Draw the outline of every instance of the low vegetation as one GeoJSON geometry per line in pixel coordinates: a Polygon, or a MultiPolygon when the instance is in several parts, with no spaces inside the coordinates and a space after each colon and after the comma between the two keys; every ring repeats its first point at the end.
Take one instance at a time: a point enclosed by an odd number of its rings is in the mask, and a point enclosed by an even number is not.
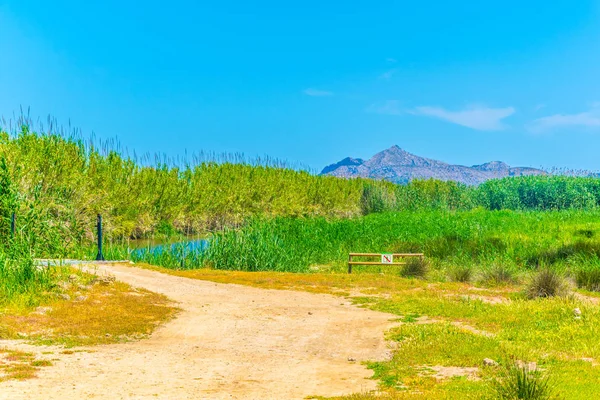
{"type": "Polygon", "coordinates": [[[46,367],[52,365],[52,361],[45,359],[37,359],[33,354],[25,352],[0,348],[0,382],[11,380],[21,380],[33,378],[36,376],[36,372],[42,367],[46,367]]]}
{"type": "Polygon", "coordinates": [[[458,265],[453,267],[448,270],[448,276],[451,281],[462,282],[469,283],[473,278],[473,272],[474,268],[470,265],[458,265]]]}
{"type": "Polygon", "coordinates": [[[76,274],[71,273],[68,278],[60,282],[36,308],[24,307],[17,305],[9,306],[0,311],[0,339],[25,339],[36,344],[59,344],[69,347],[124,342],[145,337],[153,331],[156,326],[175,316],[176,309],[165,296],[139,289],[135,289],[123,283],[103,280],[98,280],[92,275],[82,273],[76,274]]]}
{"type": "Polygon", "coordinates": [[[589,256],[591,257],[575,259],[573,263],[575,279],[578,287],[591,291],[600,292],[600,259],[596,256],[589,256]]]}

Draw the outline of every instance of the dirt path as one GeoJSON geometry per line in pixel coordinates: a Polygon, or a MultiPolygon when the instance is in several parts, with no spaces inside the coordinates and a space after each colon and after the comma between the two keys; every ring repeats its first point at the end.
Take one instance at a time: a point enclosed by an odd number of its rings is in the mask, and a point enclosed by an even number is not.
{"type": "MultiPolygon", "coordinates": [[[[38,379],[0,383],[0,399],[199,399],[301,399],[311,395],[332,396],[374,389],[377,384],[368,378],[373,374],[359,361],[384,359],[389,355],[383,333],[392,326],[390,315],[354,307],[344,298],[291,291],[267,290],[237,285],[227,285],[172,276],[127,266],[111,265],[101,267],[102,271],[115,275],[121,281],[165,295],[179,303],[182,311],[177,318],[159,329],[148,339],[133,343],[93,347],[94,352],[59,356],[60,360],[41,370],[38,379]]],[[[33,351],[40,353],[49,349],[34,347],[33,351]]],[[[30,351],[31,346],[17,345],[30,351]]],[[[10,343],[0,341],[0,347],[10,343]]]]}

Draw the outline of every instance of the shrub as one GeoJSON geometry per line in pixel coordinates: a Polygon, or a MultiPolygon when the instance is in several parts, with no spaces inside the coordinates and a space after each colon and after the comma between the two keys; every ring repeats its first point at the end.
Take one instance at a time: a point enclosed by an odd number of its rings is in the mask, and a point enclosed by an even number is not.
{"type": "Polygon", "coordinates": [[[563,276],[559,272],[544,267],[535,274],[527,288],[527,297],[531,299],[538,298],[543,298],[566,295],[568,292],[568,286],[563,276]]]}
{"type": "Polygon", "coordinates": [[[453,281],[460,282],[468,282],[472,280],[473,276],[473,267],[469,265],[459,265],[461,266],[456,266],[450,269],[448,273],[449,278],[453,281]]]}
{"type": "Polygon", "coordinates": [[[429,262],[425,258],[421,257],[415,257],[413,258],[409,258],[401,271],[401,276],[405,277],[420,278],[425,278],[429,270],[429,262]]]}
{"type": "Polygon", "coordinates": [[[553,398],[552,387],[550,383],[549,376],[536,369],[531,368],[525,363],[521,363],[513,361],[505,367],[499,377],[493,380],[493,385],[495,393],[495,398],[505,400],[514,400],[518,399],[529,400],[543,400],[553,398]]]}

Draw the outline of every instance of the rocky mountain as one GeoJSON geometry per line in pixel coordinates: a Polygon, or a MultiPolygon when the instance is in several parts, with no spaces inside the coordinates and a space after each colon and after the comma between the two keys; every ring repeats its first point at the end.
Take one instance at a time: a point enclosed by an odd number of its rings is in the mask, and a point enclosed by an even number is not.
{"type": "Polygon", "coordinates": [[[368,160],[357,159],[349,157],[324,168],[321,174],[348,178],[359,177],[378,179],[385,179],[397,183],[406,183],[413,179],[426,179],[433,178],[446,181],[450,180],[472,185],[476,185],[490,179],[512,176],[535,175],[546,175],[545,171],[533,168],[521,167],[511,167],[504,162],[494,161],[479,165],[470,166],[454,165],[436,160],[420,157],[405,151],[396,145],[388,149],[378,153],[368,160]]]}

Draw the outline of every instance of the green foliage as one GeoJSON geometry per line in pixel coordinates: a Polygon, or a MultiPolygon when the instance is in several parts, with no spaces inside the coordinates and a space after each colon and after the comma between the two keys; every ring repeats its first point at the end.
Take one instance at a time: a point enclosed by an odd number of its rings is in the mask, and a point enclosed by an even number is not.
{"type": "Polygon", "coordinates": [[[29,305],[36,304],[44,292],[50,291],[54,286],[55,279],[57,271],[53,268],[40,268],[34,264],[34,261],[26,244],[18,241],[11,241],[11,243],[6,245],[0,246],[0,306],[16,301],[29,305]]]}
{"type": "Polygon", "coordinates": [[[105,236],[109,241],[160,235],[186,234],[243,225],[249,218],[296,217],[321,216],[329,218],[350,217],[382,212],[410,210],[469,210],[479,207],[487,209],[537,210],[596,209],[600,203],[600,180],[595,178],[579,178],[559,176],[529,176],[488,181],[478,187],[435,180],[415,180],[405,185],[395,185],[388,182],[359,179],[342,179],[283,168],[275,162],[248,163],[234,156],[224,157],[221,163],[198,158],[192,163],[176,166],[157,156],[153,164],[146,158],[125,158],[118,150],[118,145],[110,142],[99,145],[58,134],[38,134],[25,124],[11,135],[0,130],[0,231],[6,230],[6,217],[15,210],[19,218],[30,208],[34,208],[37,218],[48,226],[61,227],[68,249],[73,250],[80,244],[93,240],[95,214],[104,214],[105,236]]]}
{"type": "Polygon", "coordinates": [[[465,210],[470,209],[476,206],[475,200],[477,193],[477,188],[472,187],[451,181],[441,181],[432,179],[426,180],[422,180],[416,179],[405,185],[398,186],[396,194],[396,205],[395,209],[400,210],[433,209],[458,210],[465,210]]]}
{"type": "Polygon", "coordinates": [[[588,209],[597,208],[600,203],[600,180],[596,178],[573,177],[563,176],[524,176],[517,179],[509,178],[488,181],[479,186],[477,193],[479,204],[488,209],[495,210],[505,209],[552,210],[577,209],[588,209]]]}
{"type": "Polygon", "coordinates": [[[396,208],[396,197],[394,191],[394,185],[380,182],[376,184],[373,182],[365,182],[362,193],[360,203],[362,214],[365,215],[378,212],[383,212],[387,210],[391,210],[396,208]]]}
{"type": "MultiPolygon", "coordinates": [[[[489,265],[496,261],[524,267],[565,263],[577,255],[600,255],[600,241],[594,234],[600,227],[593,223],[600,200],[600,179],[551,176],[510,178],[491,181],[477,187],[433,180],[416,180],[404,185],[361,179],[342,179],[289,169],[272,162],[251,164],[231,156],[219,162],[201,160],[176,166],[157,156],[156,162],[122,156],[114,142],[98,145],[58,134],[37,134],[25,124],[12,134],[0,132],[0,234],[8,232],[11,212],[16,211],[18,236],[34,257],[62,257],[78,255],[95,241],[95,214],[104,215],[105,242],[119,244],[131,239],[156,236],[165,237],[211,231],[216,231],[208,252],[170,250],[161,255],[145,254],[144,259],[179,268],[195,268],[205,264],[225,269],[303,271],[313,265],[328,264],[340,269],[349,251],[424,251],[433,262],[453,260],[455,264],[489,265]],[[571,219],[575,219],[568,238],[561,227],[571,219]],[[564,210],[561,214],[547,214],[544,210],[564,210]],[[561,238],[552,237],[552,231],[560,231],[561,238]],[[178,260],[185,253],[185,261],[178,260]]],[[[128,251],[120,249],[113,254],[123,259],[128,251]]]]}
{"type": "Polygon", "coordinates": [[[514,268],[504,263],[493,263],[493,264],[483,269],[482,272],[481,280],[486,283],[492,285],[507,285],[515,283],[517,280],[516,276],[516,272],[514,268]]]}
{"type": "Polygon", "coordinates": [[[238,226],[251,217],[302,216],[346,217],[358,216],[363,212],[380,211],[394,207],[396,184],[357,179],[349,180],[326,176],[316,176],[307,172],[284,168],[272,161],[251,163],[225,156],[221,163],[199,159],[184,166],[169,166],[168,161],[157,160],[153,165],[143,159],[127,158],[116,151],[117,145],[108,143],[97,146],[78,139],[55,134],[37,134],[24,124],[21,130],[11,135],[3,132],[0,141],[0,230],[5,229],[6,216],[15,210],[20,221],[32,208],[41,225],[64,228],[62,232],[69,251],[75,251],[79,245],[93,241],[96,214],[103,214],[106,240],[113,241],[157,235],[168,236],[178,233],[192,233],[238,226]]]}

